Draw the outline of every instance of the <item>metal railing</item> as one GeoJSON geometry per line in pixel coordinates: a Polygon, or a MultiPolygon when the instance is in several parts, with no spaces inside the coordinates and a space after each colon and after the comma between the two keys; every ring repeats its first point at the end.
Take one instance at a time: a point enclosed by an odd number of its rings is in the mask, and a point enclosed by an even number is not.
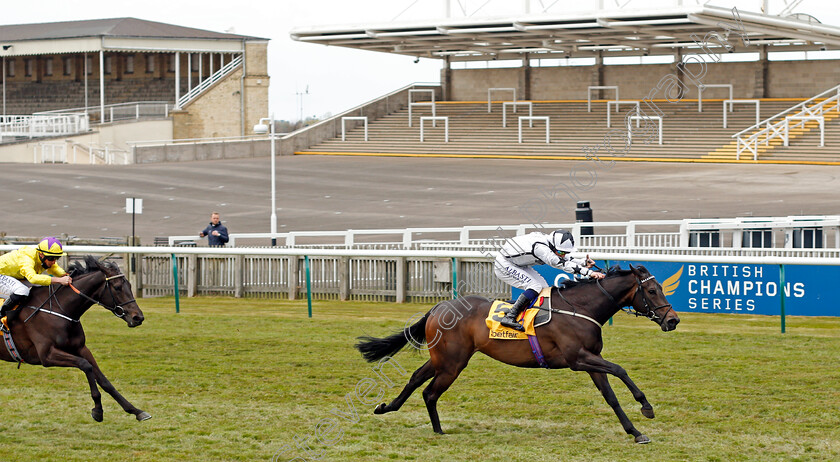
{"type": "Polygon", "coordinates": [[[231,61],[199,83],[196,87],[194,87],[185,95],[178,99],[176,107],[181,108],[206,90],[211,86],[225,77],[235,69],[242,64],[242,55],[239,55],[231,61]]]}
{"type": "Polygon", "coordinates": [[[89,118],[87,114],[81,113],[67,113],[65,114],[45,114],[23,115],[12,115],[0,116],[0,138],[7,137],[20,137],[31,138],[69,135],[89,131],[89,118]]]}
{"type": "Polygon", "coordinates": [[[171,110],[174,106],[172,103],[164,101],[148,101],[146,102],[131,102],[112,104],[104,106],[104,114],[101,114],[102,108],[99,106],[94,106],[38,112],[32,115],[47,116],[61,115],[75,113],[82,113],[87,114],[90,120],[100,123],[107,123],[125,120],[138,120],[142,118],[168,118],[171,110]]]}
{"type": "MultiPolygon", "coordinates": [[[[472,294],[493,298],[509,298],[511,288],[493,275],[494,252],[462,251],[307,249],[261,249],[99,246],[72,245],[64,248],[73,259],[85,254],[108,255],[133,255],[137,261],[136,272],[128,275],[138,297],[174,295],[227,295],[239,297],[282,298],[297,299],[311,294],[316,299],[332,299],[431,303],[443,299],[472,294]]],[[[607,251],[590,252],[589,257],[599,261],[681,262],[721,265],[795,265],[840,266],[840,258],[836,251],[813,255],[801,255],[794,249],[775,255],[762,255],[694,254],[697,249],[678,248],[662,253],[639,248],[630,253],[607,251]]],[[[0,245],[0,251],[14,250],[19,245],[0,245]]]]}
{"type": "MultiPolygon", "coordinates": [[[[823,113],[831,109],[831,103],[835,104],[833,109],[840,113],[840,84],[777,114],[733,135],[732,138],[736,138],[736,159],[740,160],[741,152],[748,151],[753,154],[753,160],[758,160],[759,144],[769,146],[770,140],[780,138],[788,142],[787,130],[789,122],[788,114],[797,111],[789,117],[800,117],[804,116],[821,117],[823,113]],[[815,101],[825,98],[820,102],[815,101]],[[828,97],[832,92],[833,96],[828,97]]],[[[795,126],[804,124],[806,120],[800,120],[795,126]]]]}
{"type": "MultiPolygon", "coordinates": [[[[507,238],[533,231],[569,229],[575,237],[580,250],[627,249],[631,251],[640,248],[656,249],[709,248],[701,243],[699,237],[715,234],[723,239],[718,246],[727,250],[753,249],[743,241],[743,233],[758,230],[768,230],[778,235],[776,241],[786,249],[794,248],[797,233],[807,230],[818,231],[820,243],[811,243],[807,248],[829,248],[840,249],[840,216],[744,217],[717,219],[651,220],[641,220],[622,222],[587,222],[490,226],[388,229],[354,229],[342,231],[295,231],[279,233],[231,233],[228,245],[232,247],[240,245],[265,246],[273,238],[284,248],[385,249],[466,249],[492,251],[500,247],[507,238]],[[583,227],[596,229],[598,233],[588,235],[581,232],[583,227]],[[831,232],[835,235],[832,242],[828,239],[831,232]]],[[[172,246],[188,242],[192,244],[201,240],[197,235],[168,236],[168,244],[172,246]]]]}

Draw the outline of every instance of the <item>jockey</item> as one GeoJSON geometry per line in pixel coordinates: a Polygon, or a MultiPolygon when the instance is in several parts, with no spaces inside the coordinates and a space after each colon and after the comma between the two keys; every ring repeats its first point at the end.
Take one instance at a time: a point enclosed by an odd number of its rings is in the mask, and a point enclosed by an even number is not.
{"type": "Polygon", "coordinates": [[[15,308],[29,295],[30,289],[20,281],[26,278],[31,284],[45,286],[54,283],[69,285],[72,281],[70,276],[56,263],[57,259],[63,255],[63,248],[59,240],[54,237],[46,237],[35,246],[24,246],[16,250],[0,256],[0,297],[5,298],[5,302],[0,310],[0,319],[15,308]],[[46,271],[50,274],[40,274],[46,271]]]}
{"type": "Polygon", "coordinates": [[[572,258],[569,254],[575,251],[574,237],[568,231],[560,229],[548,234],[534,232],[508,239],[502,247],[494,263],[494,273],[501,280],[524,291],[515,302],[510,310],[500,323],[505,326],[522,332],[525,328],[516,320],[518,315],[533,304],[541,290],[550,286],[531,266],[546,264],[567,272],[597,279],[605,278],[604,274],[590,269],[596,263],[587,257],[583,259],[572,258]]]}

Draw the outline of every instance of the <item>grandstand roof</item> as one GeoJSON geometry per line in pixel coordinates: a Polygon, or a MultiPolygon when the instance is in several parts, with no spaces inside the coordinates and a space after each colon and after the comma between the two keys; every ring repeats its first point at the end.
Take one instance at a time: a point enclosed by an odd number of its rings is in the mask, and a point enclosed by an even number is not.
{"type": "Polygon", "coordinates": [[[15,56],[52,53],[111,51],[168,52],[174,51],[197,52],[222,52],[241,51],[242,41],[265,41],[269,39],[226,33],[222,33],[133,18],[102,19],[14,25],[0,25],[0,56],[15,56]]]}
{"type": "MultiPolygon", "coordinates": [[[[431,23],[393,23],[385,25],[316,27],[292,30],[291,38],[305,42],[430,58],[449,58],[453,61],[500,59],[518,59],[527,53],[532,58],[546,58],[604,56],[673,55],[678,48],[685,54],[696,53],[708,32],[727,32],[719,23],[725,22],[735,29],[733,10],[710,6],[694,6],[664,9],[627,9],[561,16],[551,15],[536,15],[479,20],[470,18],[431,23]]],[[[767,45],[767,51],[798,51],[840,49],[840,28],[821,24],[813,18],[785,17],[737,11],[752,45],[767,45]]],[[[739,38],[735,36],[728,41],[741,45],[739,38]]]]}

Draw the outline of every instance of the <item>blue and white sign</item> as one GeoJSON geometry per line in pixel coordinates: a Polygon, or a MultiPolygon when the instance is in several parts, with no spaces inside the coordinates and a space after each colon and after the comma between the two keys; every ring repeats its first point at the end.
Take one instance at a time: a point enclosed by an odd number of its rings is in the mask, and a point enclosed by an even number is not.
{"type": "MultiPolygon", "coordinates": [[[[682,262],[648,262],[610,261],[611,264],[619,263],[622,268],[628,268],[629,264],[645,266],[662,286],[668,300],[677,312],[689,312],[776,315],[781,315],[781,292],[785,297],[785,314],[805,316],[840,316],[840,292],[837,285],[840,280],[840,267],[828,266],[786,265],[784,286],[780,286],[780,269],[779,265],[717,264],[682,262]]],[[[546,265],[534,267],[550,283],[558,285],[565,279],[570,279],[572,275],[546,265]]],[[[521,291],[515,290],[513,296],[517,296],[521,291]]],[[[598,262],[601,267],[605,262],[598,262]]]]}

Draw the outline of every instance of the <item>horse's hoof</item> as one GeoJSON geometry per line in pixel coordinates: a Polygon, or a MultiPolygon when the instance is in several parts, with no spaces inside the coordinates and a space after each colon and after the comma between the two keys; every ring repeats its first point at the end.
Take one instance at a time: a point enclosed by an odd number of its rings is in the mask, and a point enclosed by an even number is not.
{"type": "Polygon", "coordinates": [[[98,422],[102,422],[103,420],[103,411],[100,409],[93,408],[91,412],[91,415],[94,420],[98,422]]]}
{"type": "Polygon", "coordinates": [[[376,407],[374,411],[374,414],[384,414],[386,411],[386,404],[384,403],[382,403],[376,407]]]}
{"type": "Polygon", "coordinates": [[[151,419],[152,416],[147,412],[143,411],[136,415],[136,419],[139,421],[143,421],[151,419]]]}
{"type": "Polygon", "coordinates": [[[635,442],[639,444],[646,444],[652,441],[644,434],[638,435],[640,436],[635,437],[635,442]]]}
{"type": "Polygon", "coordinates": [[[654,416],[654,411],[652,407],[648,406],[649,407],[642,407],[641,410],[642,415],[646,417],[646,418],[653,419],[655,415],[654,416]]]}

